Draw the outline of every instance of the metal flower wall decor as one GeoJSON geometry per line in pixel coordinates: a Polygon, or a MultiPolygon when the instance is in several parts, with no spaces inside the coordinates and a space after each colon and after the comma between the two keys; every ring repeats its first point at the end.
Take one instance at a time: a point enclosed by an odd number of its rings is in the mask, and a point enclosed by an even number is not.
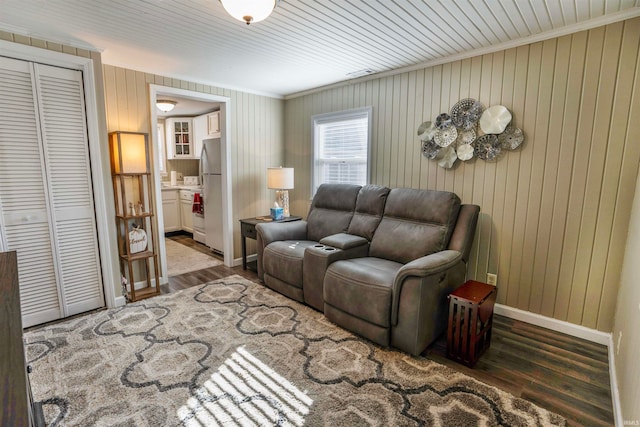
{"type": "Polygon", "coordinates": [[[447,169],[452,168],[457,160],[468,161],[476,157],[486,161],[492,161],[497,159],[503,150],[516,150],[524,141],[523,131],[511,124],[512,116],[508,109],[501,105],[495,105],[485,109],[480,102],[471,98],[461,100],[454,105],[449,113],[442,113],[437,116],[434,121],[425,121],[419,126],[417,133],[422,145],[422,154],[429,159],[438,161],[439,166],[447,169]]]}

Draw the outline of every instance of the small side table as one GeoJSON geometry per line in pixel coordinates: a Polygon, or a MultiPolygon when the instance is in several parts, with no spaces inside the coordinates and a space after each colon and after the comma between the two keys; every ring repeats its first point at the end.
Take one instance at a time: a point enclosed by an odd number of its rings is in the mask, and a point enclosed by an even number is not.
{"type": "Polygon", "coordinates": [[[246,237],[257,241],[257,234],[256,225],[261,223],[274,222],[284,222],[297,221],[303,219],[298,216],[291,216],[277,221],[270,221],[262,219],[264,217],[252,218],[240,219],[241,229],[241,241],[242,251],[243,269],[247,271],[247,264],[246,237]]]}
{"type": "Polygon", "coordinates": [[[480,282],[469,280],[449,295],[449,314],[447,336],[447,357],[471,367],[475,365],[478,359],[490,345],[493,312],[497,291],[496,287],[480,282]]]}

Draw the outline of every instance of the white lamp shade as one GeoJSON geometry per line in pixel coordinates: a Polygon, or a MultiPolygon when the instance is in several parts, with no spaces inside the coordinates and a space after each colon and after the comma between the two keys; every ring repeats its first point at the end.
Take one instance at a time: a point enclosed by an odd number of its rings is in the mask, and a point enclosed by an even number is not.
{"type": "Polygon", "coordinates": [[[247,24],[259,22],[267,18],[273,10],[276,4],[276,0],[220,0],[227,13],[236,19],[247,23],[247,24]]]}
{"type": "Polygon", "coordinates": [[[143,133],[114,132],[110,134],[111,138],[113,167],[115,173],[148,173],[147,160],[147,154],[146,141],[147,135],[143,133]]]}
{"type": "Polygon", "coordinates": [[[268,188],[271,189],[281,190],[282,189],[294,189],[294,168],[273,167],[269,167],[267,171],[267,180],[268,188]]]}

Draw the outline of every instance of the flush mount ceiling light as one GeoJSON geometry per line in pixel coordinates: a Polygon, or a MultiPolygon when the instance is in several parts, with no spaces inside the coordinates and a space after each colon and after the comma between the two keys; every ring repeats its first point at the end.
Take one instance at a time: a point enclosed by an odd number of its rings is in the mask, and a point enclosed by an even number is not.
{"type": "Polygon", "coordinates": [[[156,104],[157,108],[166,113],[172,111],[175,106],[177,103],[176,101],[166,100],[160,100],[160,99],[156,101],[156,104]]]}
{"type": "Polygon", "coordinates": [[[248,25],[252,23],[260,22],[265,19],[271,14],[279,0],[220,0],[220,1],[227,12],[234,18],[244,22],[248,25]]]}

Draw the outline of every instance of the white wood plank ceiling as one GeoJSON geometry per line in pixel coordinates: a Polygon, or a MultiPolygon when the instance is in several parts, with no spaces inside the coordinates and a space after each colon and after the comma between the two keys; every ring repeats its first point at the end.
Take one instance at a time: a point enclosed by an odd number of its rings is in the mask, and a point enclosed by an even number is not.
{"type": "Polygon", "coordinates": [[[377,73],[442,62],[608,23],[640,15],[640,0],[282,0],[271,16],[264,21],[248,26],[230,17],[217,0],[0,0],[0,30],[49,40],[73,46],[103,50],[104,63],[172,77],[259,93],[283,96],[350,79],[349,74],[367,69],[377,73]]]}

